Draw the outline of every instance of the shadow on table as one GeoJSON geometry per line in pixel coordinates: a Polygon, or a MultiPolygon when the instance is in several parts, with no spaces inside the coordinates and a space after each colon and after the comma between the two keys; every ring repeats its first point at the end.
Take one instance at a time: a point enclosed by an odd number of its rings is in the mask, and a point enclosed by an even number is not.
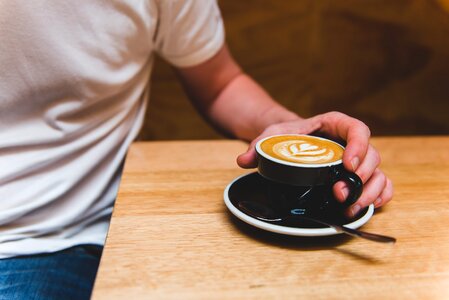
{"type": "Polygon", "coordinates": [[[229,221],[236,227],[236,229],[249,237],[261,243],[287,249],[291,249],[301,251],[310,251],[329,250],[336,251],[342,254],[349,256],[354,259],[360,260],[366,263],[373,264],[379,264],[383,261],[373,256],[372,256],[352,250],[339,248],[338,247],[345,244],[355,238],[344,234],[326,236],[308,237],[283,235],[263,230],[250,225],[240,220],[231,214],[228,214],[229,221]]]}

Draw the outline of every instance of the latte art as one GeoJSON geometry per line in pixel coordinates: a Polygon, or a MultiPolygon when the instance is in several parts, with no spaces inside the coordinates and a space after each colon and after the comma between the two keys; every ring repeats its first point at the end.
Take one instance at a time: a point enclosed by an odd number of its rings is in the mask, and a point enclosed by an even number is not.
{"type": "Polygon", "coordinates": [[[332,161],[335,155],[334,151],[330,149],[320,148],[319,146],[310,144],[310,143],[303,141],[287,141],[285,142],[281,142],[273,146],[273,152],[278,155],[289,161],[294,161],[300,163],[319,163],[328,161],[332,161]]]}
{"type": "Polygon", "coordinates": [[[285,161],[303,164],[320,164],[334,162],[340,160],[343,154],[343,148],[336,143],[326,140],[310,136],[301,136],[289,135],[287,136],[278,136],[272,137],[264,141],[261,145],[262,150],[267,154],[275,158],[285,161]]]}

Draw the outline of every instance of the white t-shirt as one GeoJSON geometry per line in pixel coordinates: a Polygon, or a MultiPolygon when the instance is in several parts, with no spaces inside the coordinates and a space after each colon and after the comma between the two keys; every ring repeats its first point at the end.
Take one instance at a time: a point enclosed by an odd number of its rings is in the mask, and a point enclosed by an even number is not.
{"type": "Polygon", "coordinates": [[[0,0],[0,258],[37,253],[53,252],[79,244],[103,244],[119,182],[122,164],[129,145],[137,134],[143,121],[149,89],[148,85],[155,52],[177,67],[186,67],[201,63],[212,57],[224,44],[224,30],[217,4],[211,0],[139,0],[16,1],[0,0]]]}

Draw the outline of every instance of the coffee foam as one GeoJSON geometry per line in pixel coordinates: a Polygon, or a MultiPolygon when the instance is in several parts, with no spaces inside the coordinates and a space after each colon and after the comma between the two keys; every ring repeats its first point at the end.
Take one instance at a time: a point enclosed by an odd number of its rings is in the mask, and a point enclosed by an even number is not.
{"type": "Polygon", "coordinates": [[[296,135],[285,135],[281,136],[274,136],[263,141],[260,146],[261,150],[266,154],[274,158],[284,161],[302,164],[322,164],[335,162],[342,159],[343,153],[343,147],[334,142],[323,139],[310,136],[296,135]]]}

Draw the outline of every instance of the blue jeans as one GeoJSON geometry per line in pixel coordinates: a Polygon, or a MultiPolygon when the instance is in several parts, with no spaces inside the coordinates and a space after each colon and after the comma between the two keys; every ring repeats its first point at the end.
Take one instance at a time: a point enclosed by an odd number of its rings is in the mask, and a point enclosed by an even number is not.
{"type": "Polygon", "coordinates": [[[74,247],[53,253],[18,257],[0,260],[0,299],[89,299],[91,294],[103,247],[95,245],[80,245],[74,247]]]}

